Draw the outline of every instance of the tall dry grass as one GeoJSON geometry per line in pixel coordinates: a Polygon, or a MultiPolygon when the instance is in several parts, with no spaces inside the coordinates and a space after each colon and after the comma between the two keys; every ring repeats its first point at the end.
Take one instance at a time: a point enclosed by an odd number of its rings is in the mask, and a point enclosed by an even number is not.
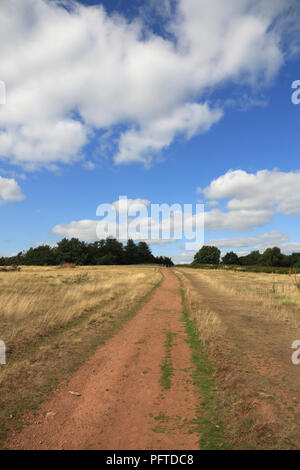
{"type": "Polygon", "coordinates": [[[235,449],[292,449],[299,448],[300,437],[299,430],[299,371],[290,363],[290,348],[292,340],[298,337],[300,322],[300,292],[293,278],[287,275],[274,276],[269,274],[208,270],[198,270],[182,268],[177,271],[182,279],[187,306],[199,330],[201,339],[205,344],[208,355],[214,365],[217,382],[216,394],[220,405],[218,411],[226,428],[227,437],[235,449]]]}
{"type": "Polygon", "coordinates": [[[210,354],[214,351],[215,354],[217,354],[216,346],[220,343],[220,338],[226,337],[226,328],[218,313],[208,308],[202,298],[200,298],[197,290],[187,279],[180,270],[175,270],[175,273],[180,277],[185,294],[185,300],[188,310],[201,333],[201,338],[210,354]]]}
{"type": "Polygon", "coordinates": [[[35,337],[39,337],[49,333],[52,329],[61,327],[80,317],[85,312],[89,312],[97,308],[96,316],[102,315],[104,308],[106,313],[117,311],[121,308],[129,308],[144,295],[158,279],[159,274],[154,268],[102,267],[88,267],[72,269],[52,267],[46,268],[24,267],[21,272],[11,273],[0,273],[0,336],[6,343],[9,351],[14,349],[20,343],[32,341],[35,337]]]}
{"type": "Polygon", "coordinates": [[[286,274],[275,275],[264,273],[253,273],[216,270],[214,271],[208,270],[192,271],[195,278],[202,279],[216,289],[227,294],[243,300],[253,300],[258,302],[262,307],[262,311],[266,315],[271,316],[276,320],[284,322],[290,322],[294,328],[299,328],[300,324],[300,291],[296,283],[293,275],[284,275],[286,274]]]}
{"type": "Polygon", "coordinates": [[[24,406],[33,407],[50,391],[53,383],[74,370],[87,359],[89,353],[116,331],[126,319],[136,311],[143,300],[159,282],[162,276],[158,267],[110,267],[101,267],[64,268],[56,267],[25,267],[19,272],[0,272],[0,339],[6,343],[7,351],[7,364],[0,367],[0,442],[5,435],[5,429],[9,415],[13,418],[10,424],[14,424],[24,406]]]}

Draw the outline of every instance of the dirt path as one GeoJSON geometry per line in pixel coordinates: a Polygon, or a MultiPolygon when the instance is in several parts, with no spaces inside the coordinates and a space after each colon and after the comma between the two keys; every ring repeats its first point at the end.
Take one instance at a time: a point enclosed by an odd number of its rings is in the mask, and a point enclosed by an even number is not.
{"type": "Polygon", "coordinates": [[[189,422],[195,417],[197,398],[191,378],[191,354],[181,317],[182,308],[178,280],[170,271],[165,269],[163,282],[134,318],[114,337],[98,349],[94,355],[54,397],[43,405],[38,416],[21,433],[11,437],[8,443],[8,448],[19,449],[197,449],[199,436],[190,432],[189,422]],[[162,371],[161,366],[167,358],[171,384],[170,389],[165,389],[161,382],[162,371]],[[71,395],[70,391],[78,392],[81,396],[71,395]]]}

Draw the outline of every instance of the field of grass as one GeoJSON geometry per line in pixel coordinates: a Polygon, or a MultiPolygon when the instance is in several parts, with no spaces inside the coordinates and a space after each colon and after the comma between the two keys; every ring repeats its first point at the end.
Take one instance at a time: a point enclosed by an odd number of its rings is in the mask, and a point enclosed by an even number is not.
{"type": "Polygon", "coordinates": [[[193,264],[179,265],[177,267],[182,267],[194,269],[207,270],[220,270],[241,272],[258,273],[281,274],[288,274],[292,271],[294,273],[300,274],[300,267],[294,267],[293,268],[287,267],[278,267],[258,265],[242,266],[238,265],[210,264],[205,264],[191,263],[193,264]]]}
{"type": "Polygon", "coordinates": [[[81,365],[95,348],[118,330],[124,321],[134,314],[147,296],[161,280],[161,274],[157,267],[78,267],[74,268],[54,267],[25,267],[19,272],[0,272],[0,340],[5,342],[7,350],[6,359],[8,364],[0,366],[0,441],[4,439],[9,428],[19,428],[21,415],[26,408],[33,409],[51,393],[65,377],[81,365]]]}
{"type": "Polygon", "coordinates": [[[236,298],[237,296],[242,300],[255,300],[259,302],[266,313],[280,321],[287,322],[291,322],[295,328],[300,327],[300,290],[298,286],[294,275],[282,274],[249,273],[243,272],[225,271],[201,271],[200,277],[206,280],[211,286],[216,288],[218,291],[226,293],[236,298]]]}
{"type": "Polygon", "coordinates": [[[223,422],[226,441],[234,448],[245,449],[300,449],[300,366],[295,366],[291,360],[292,351],[291,346],[294,340],[300,339],[300,292],[293,277],[286,275],[276,275],[216,270],[201,270],[178,268],[174,271],[181,277],[185,293],[186,305],[197,327],[206,352],[214,368],[216,400],[219,404],[217,412],[219,419],[223,422]]]}

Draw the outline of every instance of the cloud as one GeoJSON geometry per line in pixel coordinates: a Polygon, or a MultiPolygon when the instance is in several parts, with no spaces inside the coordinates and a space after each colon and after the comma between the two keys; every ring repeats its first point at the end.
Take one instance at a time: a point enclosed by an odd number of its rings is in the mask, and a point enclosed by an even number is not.
{"type": "Polygon", "coordinates": [[[188,103],[177,109],[172,113],[145,124],[141,131],[131,130],[124,133],[120,136],[119,147],[119,151],[114,160],[117,164],[128,163],[138,161],[147,163],[151,159],[153,155],[171,144],[175,136],[181,134],[188,138],[190,138],[195,135],[209,130],[213,124],[217,122],[222,118],[223,114],[222,110],[218,109],[210,110],[207,104],[188,103]]]}
{"type": "Polygon", "coordinates": [[[289,243],[285,243],[277,245],[281,249],[283,253],[288,254],[299,252],[300,252],[300,243],[298,242],[287,242],[289,243]]]}
{"type": "Polygon", "coordinates": [[[91,171],[95,169],[95,164],[91,161],[87,161],[83,163],[83,167],[87,170],[91,171]]]}
{"type": "Polygon", "coordinates": [[[217,209],[205,212],[205,230],[219,231],[222,230],[231,230],[240,232],[244,232],[253,229],[253,228],[262,226],[269,222],[273,219],[273,212],[270,210],[259,209],[255,210],[246,210],[248,209],[231,211],[226,212],[221,210],[217,209]]]}
{"type": "Polygon", "coordinates": [[[9,127],[7,131],[0,132],[0,154],[15,163],[22,161],[24,167],[29,169],[38,167],[41,162],[47,162],[48,165],[59,161],[63,163],[69,163],[79,158],[77,153],[87,140],[86,132],[83,126],[78,122],[64,119],[60,121],[55,121],[23,123],[22,127],[9,127]]]}
{"type": "Polygon", "coordinates": [[[209,201],[207,204],[207,206],[211,207],[215,207],[219,205],[219,201],[211,200],[213,201],[209,201]]]}
{"type": "Polygon", "coordinates": [[[284,63],[285,50],[282,46],[287,30],[295,52],[299,35],[299,14],[287,14],[297,2],[289,0],[227,0],[225,8],[223,0],[179,0],[174,13],[174,2],[165,1],[159,14],[164,17],[164,35],[151,32],[148,23],[144,24],[141,16],[129,22],[120,15],[108,15],[101,6],[87,6],[66,0],[67,9],[59,1],[33,0],[11,0],[0,3],[0,38],[1,80],[5,81],[7,90],[7,104],[0,108],[0,158],[31,170],[44,166],[51,168],[60,163],[71,163],[83,157],[84,146],[94,139],[96,130],[119,132],[114,160],[118,164],[137,162],[149,164],[153,156],[172,144],[178,136],[190,138],[209,129],[223,117],[223,110],[207,99],[207,92],[230,82],[234,84],[269,84],[284,63]]]}
{"type": "Polygon", "coordinates": [[[172,261],[173,259],[174,264],[179,264],[177,265],[184,264],[188,264],[192,262],[194,258],[195,253],[191,252],[183,252],[176,256],[172,256],[172,261]]]}
{"type": "Polygon", "coordinates": [[[205,196],[210,199],[218,199],[231,198],[227,205],[229,210],[254,210],[262,208],[273,209],[285,215],[300,216],[300,194],[299,190],[300,184],[300,171],[294,172],[281,172],[277,170],[266,170],[258,171],[255,175],[241,170],[236,171],[230,171],[215,180],[203,191],[205,196]]]}
{"type": "Polygon", "coordinates": [[[60,235],[61,237],[72,238],[72,237],[77,238],[83,241],[90,242],[98,240],[100,238],[106,238],[109,236],[119,239],[123,242],[130,238],[137,241],[145,241],[150,244],[160,245],[164,245],[177,242],[177,240],[173,238],[167,239],[152,239],[148,231],[149,221],[151,219],[142,220],[140,221],[141,229],[137,231],[134,230],[135,226],[131,228],[129,223],[128,238],[118,238],[122,227],[118,223],[114,226],[112,231],[109,231],[109,227],[107,227],[106,223],[96,220],[88,220],[71,221],[70,223],[60,224],[53,227],[52,232],[56,235],[60,235]],[[103,230],[103,236],[99,237],[100,230],[103,230]],[[107,228],[108,232],[106,233],[107,228]]]}
{"type": "Polygon", "coordinates": [[[69,223],[57,225],[53,227],[52,232],[57,235],[68,238],[77,238],[83,241],[93,241],[97,240],[96,230],[98,222],[97,220],[81,220],[79,221],[73,221],[69,223]]]}
{"type": "Polygon", "coordinates": [[[237,248],[260,247],[264,247],[277,246],[289,240],[289,237],[283,232],[275,231],[271,231],[271,232],[253,237],[223,239],[213,240],[208,243],[208,245],[215,246],[221,249],[228,248],[237,248]]]}
{"type": "MultiPolygon", "coordinates": [[[[141,211],[147,211],[147,207],[150,205],[150,201],[141,198],[133,199],[129,199],[126,197],[121,198],[117,201],[113,202],[111,205],[105,204],[99,212],[99,215],[97,209],[98,220],[90,220],[90,219],[75,221],[68,223],[56,225],[52,230],[54,234],[69,238],[74,237],[84,241],[94,241],[100,238],[107,238],[109,235],[119,239],[123,227],[120,223],[119,217],[128,215],[129,230],[132,232],[130,236],[134,239],[136,231],[143,234],[147,240],[148,236],[148,230],[150,218],[141,211]],[[107,213],[108,205],[111,210],[115,209],[115,214],[107,213]],[[138,217],[138,227],[135,227],[135,217],[138,217]],[[132,229],[130,229],[130,225],[132,222],[132,229]],[[103,237],[98,235],[102,233],[103,237]],[[99,216],[101,211],[102,216],[99,216]]],[[[124,220],[128,220],[126,216],[124,220]]]]}
{"type": "Polygon", "coordinates": [[[196,233],[191,233],[190,227],[195,227],[195,220],[192,214],[188,214],[183,222],[183,216],[180,205],[169,206],[165,204],[150,206],[150,201],[141,198],[133,199],[128,199],[124,196],[111,204],[105,204],[98,206],[96,214],[99,220],[81,220],[63,224],[56,225],[52,230],[54,234],[69,238],[74,237],[86,241],[92,241],[98,239],[102,239],[111,236],[125,242],[129,238],[139,241],[145,241],[151,244],[165,244],[174,243],[183,238],[185,234],[191,239],[193,234],[196,238],[196,233]]]}
{"type": "Polygon", "coordinates": [[[129,199],[126,197],[123,198],[122,197],[117,201],[113,202],[112,204],[116,210],[119,214],[134,214],[139,211],[144,210],[150,205],[150,201],[142,199],[136,198],[138,199],[129,199]]]}
{"type": "Polygon", "coordinates": [[[15,180],[16,179],[9,178],[5,178],[0,176],[0,196],[1,200],[6,202],[13,201],[21,201],[25,199],[25,197],[22,192],[18,184],[15,180]]]}
{"type": "Polygon", "coordinates": [[[283,172],[276,170],[263,170],[256,173],[248,173],[242,170],[230,171],[212,181],[209,186],[203,189],[198,188],[197,193],[199,194],[203,193],[208,201],[207,206],[215,205],[217,200],[226,200],[226,211],[216,209],[206,212],[205,217],[205,226],[206,230],[228,230],[245,231],[262,226],[271,221],[275,216],[278,213],[288,216],[300,216],[300,171],[288,172],[283,172]]]}

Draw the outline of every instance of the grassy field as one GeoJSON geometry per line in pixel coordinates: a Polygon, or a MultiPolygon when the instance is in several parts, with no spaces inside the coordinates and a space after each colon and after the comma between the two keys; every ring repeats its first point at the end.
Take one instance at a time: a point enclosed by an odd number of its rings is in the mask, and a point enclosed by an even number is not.
{"type": "MultiPolygon", "coordinates": [[[[203,269],[174,268],[174,272],[181,280],[184,317],[196,372],[193,376],[194,383],[198,386],[201,406],[195,423],[201,430],[201,448],[266,449],[300,449],[300,366],[295,366],[291,361],[293,341],[300,339],[300,293],[295,276],[203,269]]],[[[35,416],[35,411],[41,402],[51,398],[51,392],[64,384],[78,367],[83,364],[94,350],[120,329],[126,320],[133,316],[161,280],[162,275],[158,267],[108,267],[25,267],[16,272],[0,271],[0,340],[5,341],[7,348],[7,364],[0,367],[0,444],[4,442],[8,430],[18,430],[35,416]]],[[[169,390],[176,370],[171,352],[177,340],[170,329],[164,330],[165,354],[162,358],[160,383],[164,390],[169,390]]]]}
{"type": "Polygon", "coordinates": [[[183,267],[191,269],[210,270],[220,270],[241,272],[252,273],[261,273],[278,274],[276,275],[283,274],[287,274],[293,273],[300,274],[300,267],[278,267],[270,266],[254,265],[246,266],[217,264],[219,265],[209,264],[201,264],[193,263],[191,264],[181,265],[177,267],[183,268],[183,267]]]}
{"type": "Polygon", "coordinates": [[[184,288],[187,307],[198,328],[200,337],[213,367],[213,373],[217,385],[215,390],[218,404],[217,414],[224,425],[226,441],[234,448],[267,449],[300,449],[300,366],[293,365],[291,359],[293,341],[300,339],[300,292],[293,277],[286,275],[276,275],[215,270],[198,270],[181,268],[174,271],[181,277],[184,288]]]}
{"type": "Polygon", "coordinates": [[[7,344],[6,366],[0,366],[0,441],[4,439],[9,428],[20,428],[20,418],[25,409],[35,409],[39,403],[49,396],[52,390],[57,388],[59,383],[85,361],[91,352],[119,329],[124,321],[133,315],[147,296],[161,280],[159,269],[155,267],[80,267],[74,268],[52,267],[25,267],[19,272],[0,272],[0,339],[7,344]]]}

